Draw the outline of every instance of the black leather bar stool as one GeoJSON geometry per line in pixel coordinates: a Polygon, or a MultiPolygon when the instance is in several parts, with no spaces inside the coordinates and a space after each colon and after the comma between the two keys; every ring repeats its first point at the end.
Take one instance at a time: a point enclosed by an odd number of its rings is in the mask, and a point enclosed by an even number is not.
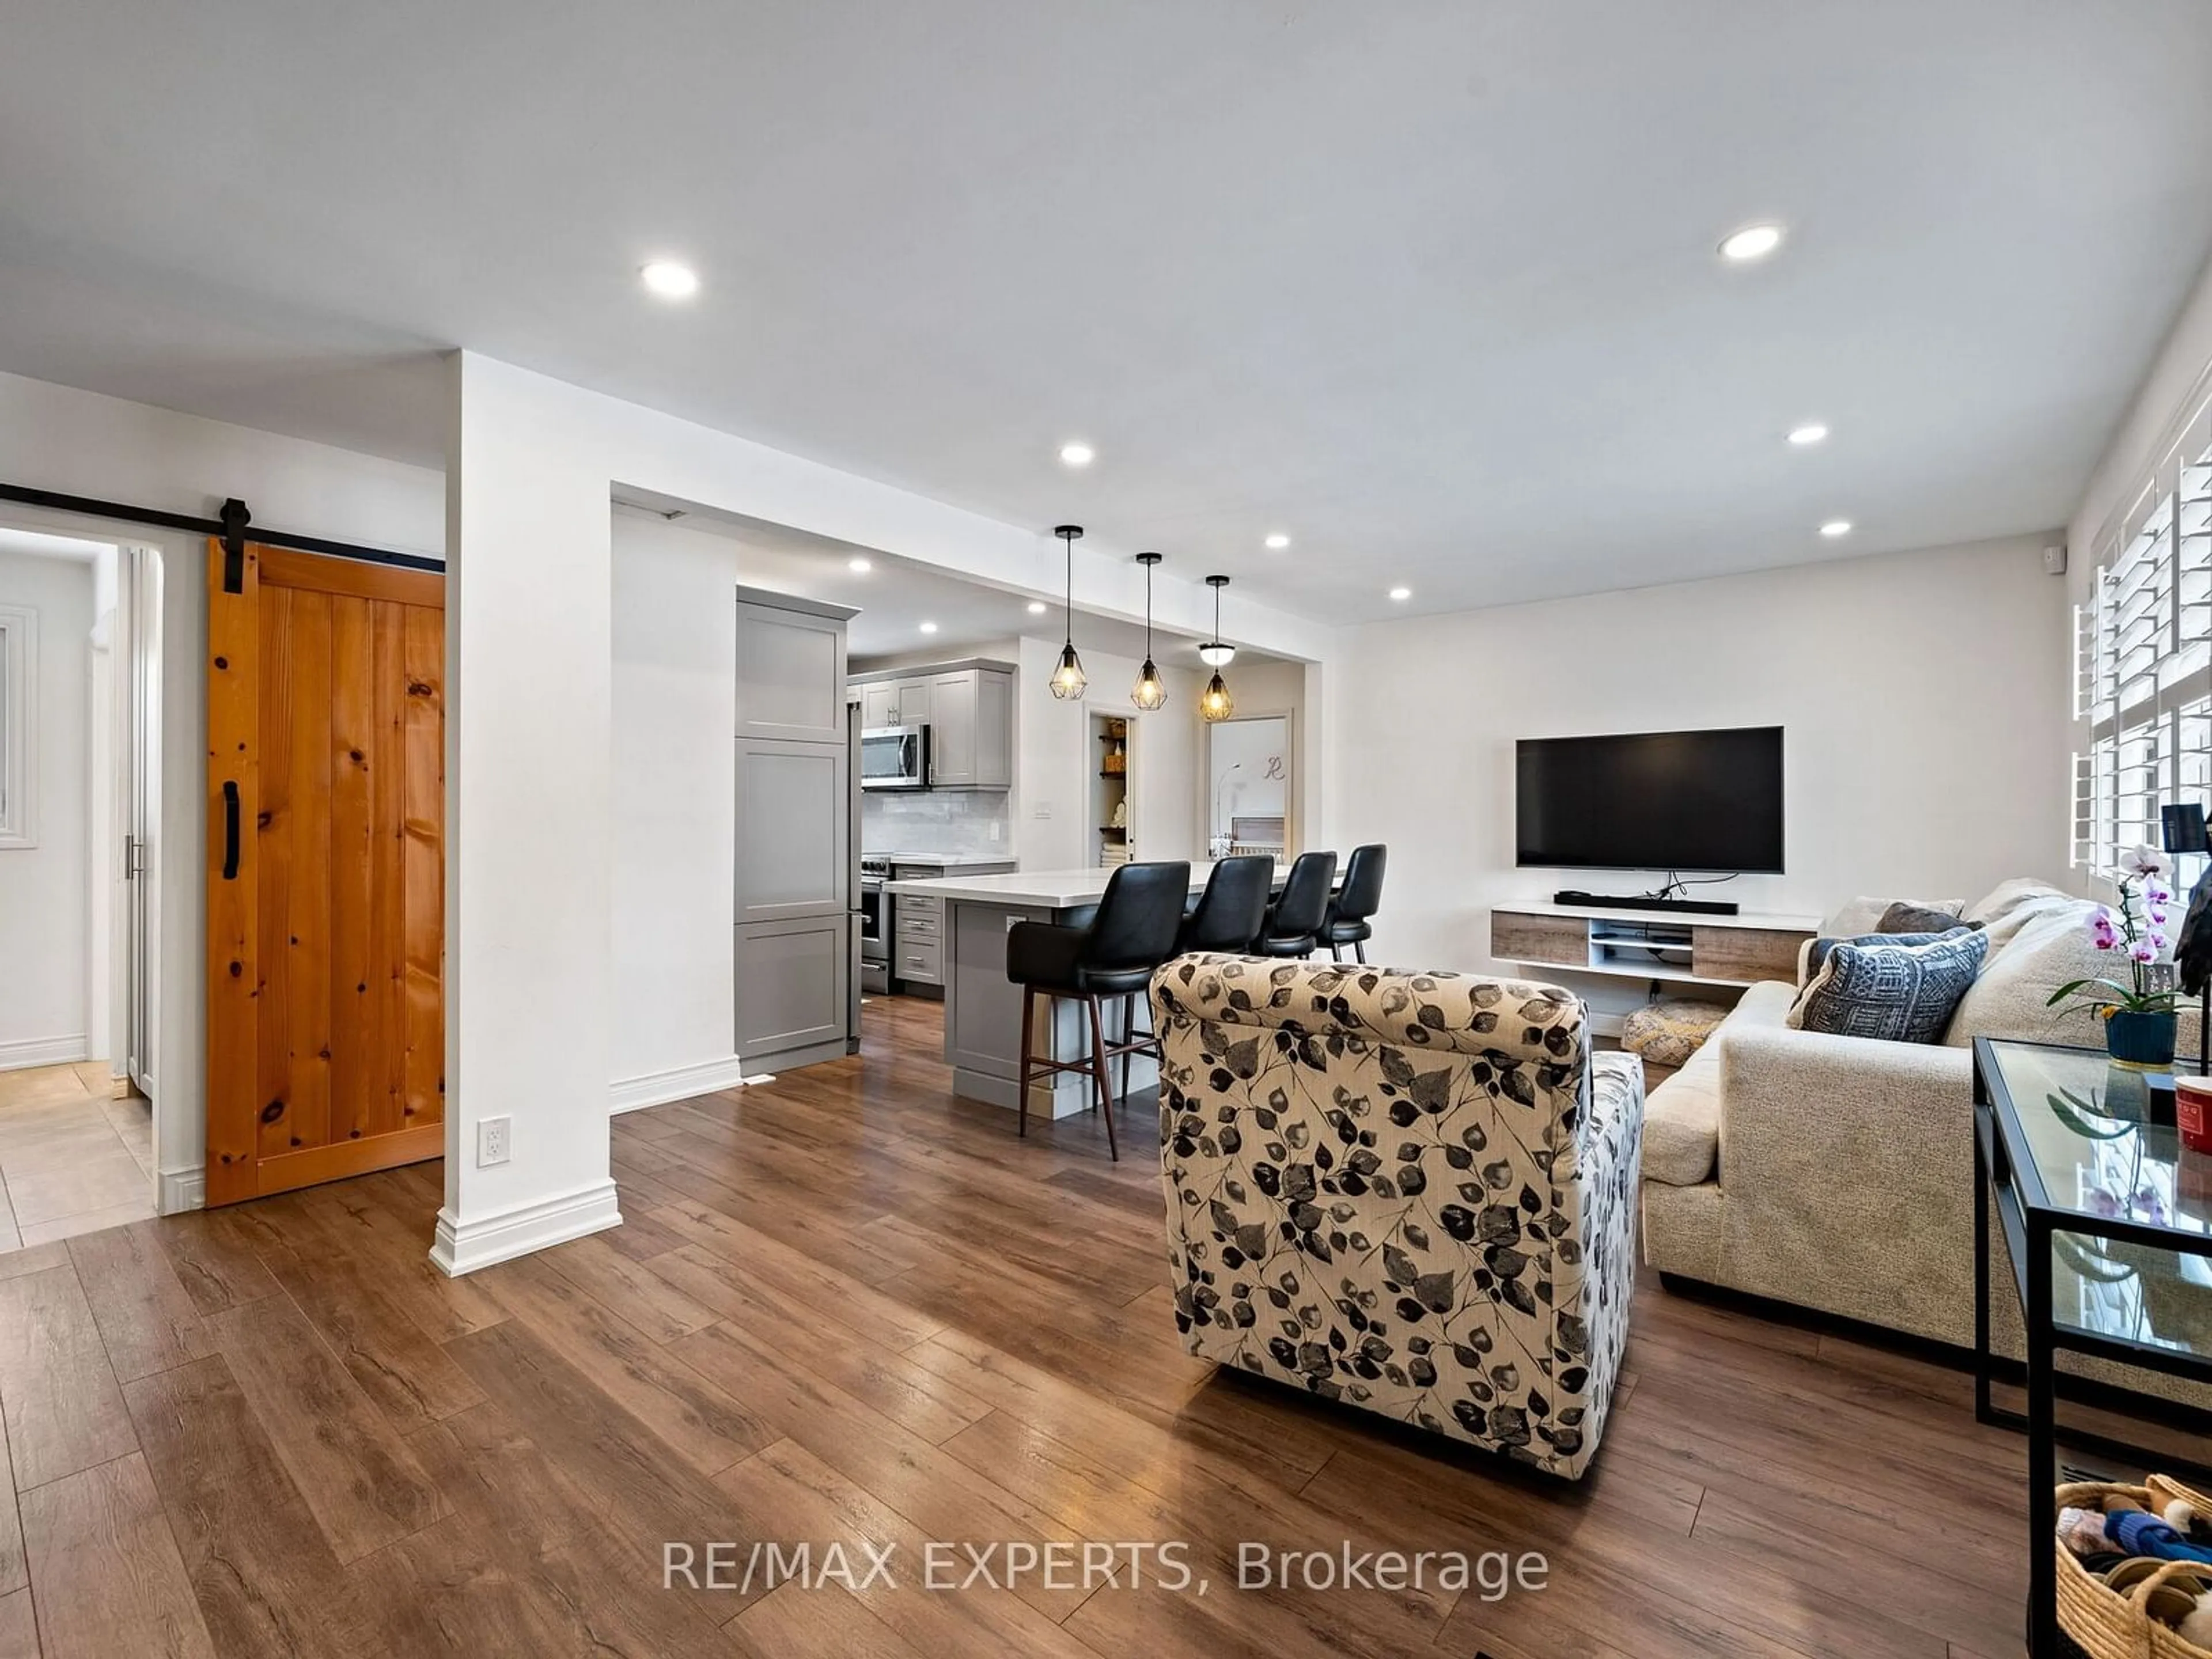
{"type": "Polygon", "coordinates": [[[1184,919],[1176,943],[1176,952],[1212,951],[1248,954],[1264,925],[1273,884],[1274,860],[1271,854],[1227,857],[1215,863],[1202,893],[1184,919]]]}
{"type": "Polygon", "coordinates": [[[1292,865],[1283,890],[1268,913],[1262,931],[1252,947],[1255,954],[1283,957],[1305,957],[1319,947],[1319,933],[1326,920],[1336,865],[1334,852],[1301,853],[1292,865]]]}
{"type": "Polygon", "coordinates": [[[1127,1091],[1128,1055],[1141,1051],[1160,1057],[1158,1041],[1152,1033],[1133,1033],[1129,1012],[1156,969],[1173,955],[1191,880],[1188,862],[1127,863],[1115,871],[1087,927],[1069,927],[1035,921],[1018,922],[1007,934],[1008,979],[1023,987],[1023,1036],[1019,1076],[1018,1128],[1024,1136],[1031,1075],[1070,1071],[1090,1073],[1105,1116],[1110,1156],[1119,1161],[1107,1064],[1115,1056],[1123,1058],[1123,1094],[1127,1091]],[[1035,1006],[1037,997],[1078,1000],[1088,1008],[1091,1053],[1085,1061],[1066,1061],[1035,1054],[1035,1006]],[[1102,997],[1124,999],[1124,1035],[1119,1042],[1109,1043],[1103,1030],[1102,997]]]}
{"type": "Polygon", "coordinates": [[[1344,881],[1331,902],[1320,936],[1320,943],[1330,947],[1334,961],[1340,962],[1342,949],[1350,945],[1358,963],[1365,964],[1364,943],[1373,936],[1370,919],[1379,908],[1387,860],[1387,848],[1381,844],[1363,844],[1353,848],[1347,860],[1344,881]]]}

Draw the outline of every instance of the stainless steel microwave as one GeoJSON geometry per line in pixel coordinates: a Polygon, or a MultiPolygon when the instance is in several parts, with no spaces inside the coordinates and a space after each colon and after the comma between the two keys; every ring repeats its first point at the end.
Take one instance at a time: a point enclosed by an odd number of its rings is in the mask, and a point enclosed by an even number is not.
{"type": "Polygon", "coordinates": [[[864,729],[860,741],[860,782],[863,789],[919,789],[929,787],[929,728],[926,724],[864,729]]]}

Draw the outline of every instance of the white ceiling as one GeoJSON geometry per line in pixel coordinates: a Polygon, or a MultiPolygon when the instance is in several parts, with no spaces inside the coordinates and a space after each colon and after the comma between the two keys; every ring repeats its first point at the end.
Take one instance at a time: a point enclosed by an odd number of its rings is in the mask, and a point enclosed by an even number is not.
{"type": "MultiPolygon", "coordinates": [[[[629,491],[617,510],[617,556],[626,539],[653,534],[659,526],[721,535],[740,543],[739,580],[748,586],[859,608],[848,629],[848,652],[860,670],[872,659],[925,653],[947,658],[970,653],[980,645],[1001,646],[1022,635],[1060,640],[1063,634],[1063,608],[1055,603],[1041,614],[1028,611],[1028,596],[945,574],[941,569],[766,521],[707,512],[643,492],[629,491]],[[849,563],[855,556],[868,559],[869,569],[855,573],[849,563]],[[933,633],[921,631],[925,621],[938,624],[933,633]]],[[[1072,634],[1079,650],[1141,659],[1146,635],[1139,624],[1088,611],[1078,605],[1072,634]]],[[[1158,627],[1153,635],[1155,654],[1161,667],[1200,671],[1194,636],[1158,627]]],[[[1251,663],[1274,659],[1249,647],[1238,651],[1238,660],[1251,663]]]]}
{"type": "Polygon", "coordinates": [[[1002,0],[752,0],[742,6],[408,0],[331,8],[273,0],[73,0],[11,17],[0,63],[0,368],[435,464],[443,441],[437,349],[468,347],[1040,529],[1062,519],[1237,574],[1257,596],[1332,622],[1393,614],[1382,590],[1402,580],[1428,611],[2039,529],[2062,522],[2212,242],[2212,8],[2197,0],[1395,0],[1389,6],[1146,0],[1082,8],[1002,0]],[[1766,264],[1726,270],[1712,252],[1728,229],[1771,216],[1791,234],[1766,264]],[[681,307],[644,296],[635,267],[657,254],[693,261],[706,286],[681,307]],[[1826,446],[1793,452],[1781,434],[1807,418],[1832,426],[1826,446]],[[1054,459],[1078,435],[1100,453],[1079,476],[1054,459]],[[1814,528],[1840,514],[1859,528],[1829,544],[1814,528]]]}

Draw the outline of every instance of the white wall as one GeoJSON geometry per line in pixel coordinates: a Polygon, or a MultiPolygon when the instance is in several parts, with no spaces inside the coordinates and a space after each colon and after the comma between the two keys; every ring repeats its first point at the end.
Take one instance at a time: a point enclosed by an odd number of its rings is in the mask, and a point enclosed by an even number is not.
{"type": "Polygon", "coordinates": [[[1146,860],[1189,860],[1202,856],[1203,842],[1192,808],[1198,767],[1196,699],[1202,682],[1184,668],[1161,668],[1169,702],[1158,711],[1139,711],[1128,700],[1141,660],[1078,647],[1088,683],[1085,699],[1068,702],[1052,697],[1048,683],[1062,647],[1062,640],[1025,637],[1018,641],[1015,839],[1024,871],[1063,871],[1092,866],[1091,791],[1099,748],[1086,717],[1091,712],[1125,715],[1133,722],[1131,787],[1135,857],[1146,860]]]}
{"type": "Polygon", "coordinates": [[[613,522],[612,613],[613,982],[611,1074],[618,1085],[672,1070],[731,1062],[733,1057],[735,626],[732,589],[744,580],[744,549],[730,538],[618,515],[613,522]]]}
{"type": "Polygon", "coordinates": [[[2153,362],[2129,410],[2112,437],[2066,529],[2070,556],[2068,587],[2075,603],[2087,593],[2097,540],[2109,519],[2131,503],[2146,483],[2148,471],[2168,449],[2180,423],[2201,406],[2212,385],[2212,263],[2209,263],[2153,362]]]}
{"type": "Polygon", "coordinates": [[[91,631],[94,621],[94,576],[90,563],[76,560],[0,552],[0,604],[27,606],[37,612],[36,740],[36,847],[0,850],[0,1067],[85,1059],[91,1030],[91,909],[89,849],[91,793],[91,631]]]}
{"type": "MultiPolygon", "coordinates": [[[[198,516],[210,514],[227,495],[245,499],[258,522],[272,528],[434,555],[444,547],[444,483],[440,472],[0,373],[0,482],[198,516]]],[[[157,867],[160,1013],[155,1041],[155,1132],[164,1207],[196,1205],[204,1155],[204,696],[206,617],[203,538],[124,523],[10,508],[11,520],[61,533],[110,537],[156,549],[164,561],[161,769],[168,781],[149,856],[157,867]]]]}
{"type": "Polygon", "coordinates": [[[1332,807],[1338,841],[1387,842],[1389,872],[1370,958],[1408,968],[1488,969],[1486,909],[1498,902],[1546,898],[1559,886],[1641,891],[1650,877],[1515,869],[1513,745],[1517,738],[1765,724],[1785,727],[1787,874],[1740,878],[1721,890],[1748,909],[1821,914],[1853,894],[1975,897],[2012,874],[2056,879],[2064,872],[2068,781],[2063,731],[2069,695],[2066,584],[2040,570],[2039,536],[1370,626],[1356,631],[1332,680],[1332,720],[1358,737],[1334,746],[1342,781],[1332,807]]]}

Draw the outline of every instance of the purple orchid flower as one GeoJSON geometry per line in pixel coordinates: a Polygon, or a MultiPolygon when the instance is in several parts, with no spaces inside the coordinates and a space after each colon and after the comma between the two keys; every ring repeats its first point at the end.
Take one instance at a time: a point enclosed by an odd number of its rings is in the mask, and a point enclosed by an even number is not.
{"type": "Polygon", "coordinates": [[[2089,917],[2089,928],[2093,943],[2099,951],[2110,951],[2118,948],[2119,937],[2112,914],[2107,907],[2099,904],[2089,917]]]}

